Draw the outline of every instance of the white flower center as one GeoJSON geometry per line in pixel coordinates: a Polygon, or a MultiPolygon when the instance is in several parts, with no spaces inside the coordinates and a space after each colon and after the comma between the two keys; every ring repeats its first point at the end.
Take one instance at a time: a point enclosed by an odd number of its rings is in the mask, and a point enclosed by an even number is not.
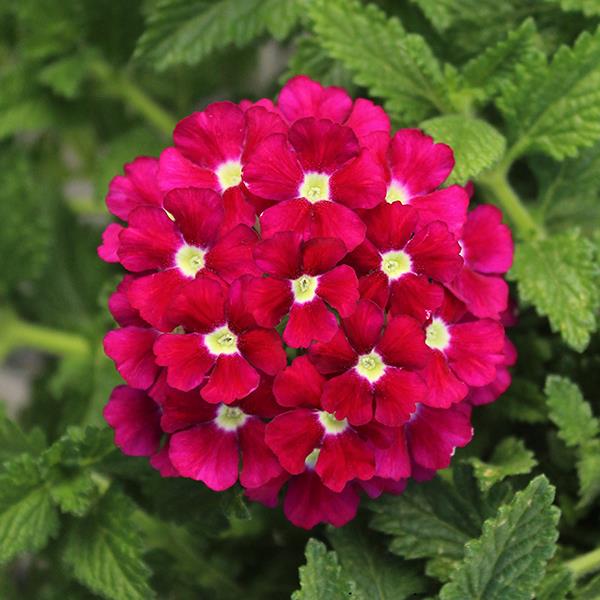
{"type": "Polygon", "coordinates": [[[222,190],[224,191],[229,188],[234,187],[240,184],[242,180],[242,167],[241,162],[232,160],[221,164],[217,169],[216,172],[217,177],[222,190]]]}
{"type": "Polygon", "coordinates": [[[292,287],[295,299],[296,302],[301,303],[309,302],[313,300],[315,296],[318,283],[318,277],[315,277],[307,275],[303,275],[300,277],[292,281],[292,287]]]}
{"type": "Polygon", "coordinates": [[[176,265],[183,274],[188,277],[194,277],[205,265],[205,255],[206,253],[202,248],[186,244],[180,247],[176,254],[175,259],[176,265]]]}
{"type": "Polygon", "coordinates": [[[442,319],[435,317],[427,328],[426,331],[426,337],[425,342],[431,349],[444,350],[449,345],[450,339],[450,331],[442,319]]]}
{"type": "Polygon", "coordinates": [[[356,368],[358,373],[372,383],[378,380],[385,372],[385,364],[381,356],[377,352],[373,351],[368,354],[360,356],[356,368]]]}
{"type": "Polygon", "coordinates": [[[348,423],[347,419],[338,420],[333,414],[324,411],[319,411],[319,420],[328,435],[329,434],[336,435],[344,431],[348,427],[348,423]]]}
{"type": "Polygon", "coordinates": [[[402,250],[385,252],[381,256],[381,270],[391,279],[397,279],[410,272],[412,267],[411,256],[402,250]]]}
{"type": "Polygon", "coordinates": [[[330,199],[329,198],[329,176],[318,173],[308,173],[305,176],[298,193],[300,197],[306,198],[309,202],[314,203],[330,199]]]}
{"type": "Polygon", "coordinates": [[[247,416],[240,408],[228,406],[224,404],[221,404],[217,412],[216,422],[219,427],[227,431],[234,431],[243,425],[247,421],[247,416]]]}
{"type": "Polygon", "coordinates": [[[226,326],[222,326],[212,332],[204,337],[204,343],[211,353],[215,355],[229,355],[237,353],[237,336],[226,326]]]}
{"type": "Polygon", "coordinates": [[[410,198],[409,195],[403,186],[397,182],[393,181],[389,186],[387,190],[386,197],[386,202],[390,203],[399,202],[402,204],[407,204],[410,198]]]}

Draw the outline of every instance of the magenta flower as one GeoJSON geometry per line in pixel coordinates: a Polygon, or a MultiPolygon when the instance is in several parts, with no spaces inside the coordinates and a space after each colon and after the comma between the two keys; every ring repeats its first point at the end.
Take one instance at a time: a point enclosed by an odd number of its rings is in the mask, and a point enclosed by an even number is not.
{"type": "Polygon", "coordinates": [[[362,498],[402,493],[408,480],[424,481],[450,465],[454,452],[472,439],[471,414],[474,407],[494,401],[508,388],[516,353],[503,328],[515,323],[508,308],[508,287],[503,278],[512,261],[513,241],[498,209],[484,204],[467,213],[471,185],[442,187],[454,165],[452,149],[411,128],[391,134],[389,116],[369,100],[350,98],[346,91],[297,76],[284,85],[275,104],[270,100],[214,103],[182,120],[174,130],[174,143],[157,158],[137,157],[110,183],[106,206],[121,222],[108,224],[97,253],[106,262],[119,263],[128,271],[107,303],[118,326],[104,337],[104,349],[127,384],[114,389],[103,413],[115,433],[115,443],[126,455],[145,456],[163,477],[188,477],[218,492],[239,484],[248,498],[274,508],[281,496],[285,515],[294,525],[309,529],[322,522],[341,527],[355,516],[362,498]]]}

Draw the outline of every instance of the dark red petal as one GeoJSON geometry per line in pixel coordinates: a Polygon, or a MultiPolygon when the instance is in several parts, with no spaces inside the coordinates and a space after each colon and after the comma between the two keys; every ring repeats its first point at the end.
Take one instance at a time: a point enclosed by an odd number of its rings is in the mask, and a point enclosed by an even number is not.
{"type": "Polygon", "coordinates": [[[433,351],[429,362],[423,373],[425,379],[427,383],[427,394],[423,401],[426,404],[433,407],[446,408],[457,402],[463,400],[467,394],[468,390],[467,386],[455,376],[448,366],[445,356],[440,351],[433,351]]]}
{"type": "Polygon", "coordinates": [[[459,234],[465,222],[467,209],[469,202],[469,198],[467,192],[461,187],[457,185],[453,185],[436,191],[424,196],[419,196],[411,199],[410,204],[417,209],[419,217],[419,224],[423,226],[436,221],[441,221],[447,224],[449,230],[454,234],[459,234]]]}
{"type": "Polygon", "coordinates": [[[212,270],[228,283],[243,275],[259,275],[260,273],[255,264],[253,256],[253,249],[258,240],[258,236],[254,230],[245,225],[238,225],[224,236],[210,249],[205,258],[207,268],[212,270]]]}
{"type": "Polygon", "coordinates": [[[348,163],[331,176],[330,189],[331,199],[353,209],[361,208],[366,209],[375,207],[384,200],[386,193],[385,172],[383,168],[367,150],[363,149],[357,158],[348,163]]]}
{"type": "Polygon", "coordinates": [[[150,458],[150,465],[160,473],[161,477],[179,477],[180,475],[173,465],[169,457],[169,450],[170,442],[167,438],[167,440],[161,449],[150,458]]]}
{"type": "Polygon", "coordinates": [[[260,377],[256,370],[241,356],[237,354],[231,355],[220,355],[216,361],[215,367],[209,376],[207,384],[201,390],[201,395],[207,401],[213,403],[222,402],[228,404],[245,397],[258,387],[260,381],[260,377]]]}
{"type": "Polygon", "coordinates": [[[273,381],[271,378],[263,377],[257,388],[247,396],[241,400],[236,404],[242,409],[244,413],[269,419],[283,412],[282,408],[277,402],[273,393],[273,381]]]}
{"type": "Polygon", "coordinates": [[[343,328],[350,343],[358,354],[365,354],[371,351],[379,340],[384,322],[384,314],[382,309],[370,300],[360,300],[357,305],[353,314],[342,321],[343,328]]]}
{"type": "Polygon", "coordinates": [[[127,295],[129,287],[135,278],[130,275],[126,275],[118,285],[115,292],[109,297],[108,306],[111,313],[116,322],[123,327],[128,326],[133,326],[144,327],[148,325],[140,316],[138,311],[131,306],[127,295]]]}
{"type": "Polygon", "coordinates": [[[305,468],[305,459],[320,443],[324,431],[315,411],[309,409],[299,408],[277,416],[266,426],[265,440],[270,449],[274,452],[282,466],[289,472],[293,474],[298,474],[303,472],[305,468]]]}
{"type": "Polygon", "coordinates": [[[210,105],[202,112],[196,112],[180,121],[175,128],[173,136],[176,147],[188,158],[199,165],[208,167],[212,169],[229,160],[238,160],[242,153],[242,148],[245,132],[245,119],[242,110],[232,102],[218,102],[210,105]]]}
{"type": "Polygon", "coordinates": [[[365,275],[379,268],[381,264],[381,255],[375,246],[366,238],[362,243],[353,250],[347,257],[345,262],[354,268],[358,275],[365,275]]]}
{"type": "Polygon", "coordinates": [[[164,208],[171,213],[175,219],[175,223],[187,243],[207,249],[214,243],[224,218],[224,212],[222,199],[215,191],[207,189],[186,188],[173,190],[166,195],[164,201],[164,208]]]}
{"type": "Polygon", "coordinates": [[[248,309],[252,314],[257,323],[265,327],[275,327],[281,320],[288,311],[293,302],[293,296],[290,282],[268,277],[266,278],[255,278],[249,282],[245,293],[248,309]]]}
{"type": "Polygon", "coordinates": [[[245,488],[245,495],[251,500],[262,504],[270,508],[273,508],[277,506],[279,500],[278,496],[281,489],[290,478],[290,474],[284,471],[282,474],[263,485],[255,488],[245,488]]]}
{"type": "Polygon", "coordinates": [[[211,332],[218,326],[223,324],[225,320],[225,294],[222,284],[208,276],[200,275],[194,280],[190,282],[183,288],[171,307],[172,318],[176,321],[178,325],[183,325],[186,330],[207,333],[211,332]]]}
{"type": "Polygon", "coordinates": [[[341,240],[334,238],[315,238],[307,241],[303,245],[302,260],[302,272],[311,275],[318,275],[330,270],[346,255],[346,248],[344,244],[341,240]]]}
{"type": "Polygon", "coordinates": [[[323,408],[336,416],[340,420],[346,418],[354,425],[364,425],[372,419],[373,413],[373,393],[371,384],[364,378],[359,376],[353,368],[339,376],[333,378],[325,383],[322,401],[323,408]]]}
{"type": "Polygon", "coordinates": [[[316,294],[323,299],[340,314],[341,317],[347,317],[355,311],[359,299],[358,282],[354,269],[346,265],[341,265],[319,276],[318,284],[316,294]]]}
{"type": "Polygon", "coordinates": [[[307,117],[294,122],[289,131],[288,138],[305,173],[311,172],[331,174],[342,167],[348,161],[358,155],[360,148],[356,137],[351,129],[340,125],[329,120],[307,117]]]}
{"type": "Polygon", "coordinates": [[[219,231],[219,236],[223,236],[239,225],[245,225],[252,228],[256,223],[257,213],[256,208],[249,199],[247,194],[240,185],[226,189],[223,193],[223,198],[224,218],[219,231]]]}
{"type": "Polygon", "coordinates": [[[157,364],[168,368],[167,382],[172,387],[184,391],[188,391],[198,386],[203,380],[206,373],[214,364],[214,357],[209,354],[204,345],[202,336],[197,334],[164,334],[155,341],[154,348],[157,364]]]}
{"type": "Polygon", "coordinates": [[[189,160],[176,148],[169,147],[164,150],[160,157],[160,165],[158,177],[159,185],[162,192],[168,192],[174,189],[192,187],[212,189],[218,192],[220,188],[218,180],[214,172],[208,169],[200,167],[193,162],[189,160]]]}
{"type": "Polygon", "coordinates": [[[335,334],[337,329],[337,321],[334,314],[328,310],[324,302],[320,298],[316,298],[311,301],[304,303],[294,303],[291,308],[288,322],[283,333],[283,338],[286,344],[295,348],[305,348],[309,346],[313,340],[325,342],[331,340],[335,334]]]}
{"type": "Polygon", "coordinates": [[[158,335],[157,331],[148,328],[134,327],[126,327],[108,332],[104,339],[104,351],[114,362],[120,374],[131,387],[142,389],[146,389],[152,385],[158,372],[158,366],[154,363],[153,345],[158,335]]]}
{"type": "Polygon", "coordinates": [[[383,478],[388,478],[396,481],[410,476],[411,472],[410,461],[404,429],[403,427],[394,428],[393,443],[385,448],[375,448],[376,470],[376,475],[383,478]]]}
{"type": "Polygon", "coordinates": [[[267,138],[256,148],[243,168],[243,180],[250,192],[264,198],[280,201],[296,198],[303,179],[303,173],[296,157],[289,145],[286,136],[282,134],[273,134],[267,138]]]}
{"type": "Polygon", "coordinates": [[[173,434],[170,440],[169,456],[173,464],[182,476],[204,482],[211,490],[222,491],[234,485],[238,477],[239,450],[235,432],[223,430],[217,427],[215,422],[199,425],[187,430],[173,434]]]}
{"type": "Polygon", "coordinates": [[[500,319],[500,315],[508,308],[509,291],[507,283],[501,277],[497,276],[480,274],[465,266],[458,275],[448,286],[452,293],[465,303],[469,311],[478,318],[485,318],[500,319]]]}
{"type": "Polygon", "coordinates": [[[352,429],[346,429],[345,431],[336,435],[326,435],[323,442],[315,468],[324,484],[335,492],[341,492],[347,483],[353,479],[368,480],[375,474],[375,460],[373,452],[367,445],[352,429]]]}
{"type": "Polygon", "coordinates": [[[414,411],[417,403],[422,402],[427,392],[427,388],[419,375],[413,372],[394,368],[387,368],[383,376],[375,384],[375,419],[385,425],[394,427],[399,426],[406,422],[414,411]]]}
{"type": "Polygon", "coordinates": [[[288,279],[294,279],[300,275],[302,234],[290,231],[277,232],[271,237],[257,244],[254,248],[254,258],[258,267],[262,272],[276,277],[288,279]]]}
{"type": "Polygon", "coordinates": [[[341,239],[344,243],[348,251],[351,251],[364,241],[366,229],[365,225],[355,212],[340,204],[333,202],[328,202],[322,201],[315,203],[313,211],[313,220],[310,224],[310,237],[328,237],[341,239]]]}
{"type": "Polygon", "coordinates": [[[392,204],[383,203],[372,210],[364,212],[363,219],[367,227],[367,238],[381,251],[398,250],[403,249],[413,234],[417,225],[418,217],[417,211],[412,207],[396,202],[392,204]]]}
{"type": "Polygon", "coordinates": [[[342,330],[338,328],[337,332],[329,342],[323,343],[315,343],[310,346],[308,350],[308,355],[311,361],[322,374],[339,374],[356,365],[358,359],[358,355],[349,343],[342,330]]]}
{"type": "Polygon", "coordinates": [[[273,392],[279,404],[285,407],[294,407],[305,406],[321,408],[321,397],[323,386],[325,379],[316,369],[305,354],[294,359],[291,365],[278,374],[275,379],[273,385],[273,392]]]}
{"type": "MultiPolygon", "coordinates": [[[[388,301],[390,296],[389,281],[386,275],[381,271],[376,271],[359,279],[359,289],[360,297],[365,300],[369,300],[373,302],[383,309],[387,307],[388,301]]],[[[426,318],[423,313],[423,320],[426,318]]],[[[440,291],[440,297],[442,295],[440,291]]]]}
{"type": "Polygon", "coordinates": [[[407,273],[399,279],[391,282],[390,287],[391,294],[390,299],[390,312],[394,315],[400,315],[405,314],[411,316],[421,323],[423,323],[430,317],[431,313],[440,307],[444,298],[444,291],[442,287],[434,282],[430,282],[426,276],[407,273]]]}
{"type": "Polygon", "coordinates": [[[243,487],[255,488],[263,485],[280,475],[283,471],[277,459],[265,442],[265,424],[257,418],[249,418],[239,430],[239,440],[242,456],[242,468],[240,474],[240,482],[243,487]]]}
{"type": "Polygon", "coordinates": [[[158,448],[162,433],[159,422],[160,414],[158,407],[154,401],[142,391],[133,389],[126,386],[118,386],[113,390],[109,400],[103,411],[103,415],[106,421],[115,430],[115,444],[126,454],[132,456],[151,456],[158,448]]]}
{"type": "Polygon", "coordinates": [[[283,134],[287,132],[287,126],[279,115],[272,111],[262,106],[254,106],[245,112],[246,121],[247,125],[246,136],[242,158],[244,164],[251,156],[254,151],[267,136],[277,133],[283,134]]]}
{"type": "Polygon", "coordinates": [[[382,356],[386,364],[401,367],[416,369],[422,369],[427,363],[431,353],[425,343],[425,332],[419,323],[411,317],[405,316],[397,316],[389,319],[384,333],[376,349],[382,356]]]}
{"type": "Polygon", "coordinates": [[[245,332],[240,335],[238,341],[238,347],[241,354],[255,367],[269,375],[274,376],[286,367],[287,361],[286,353],[283,347],[281,338],[275,329],[256,328],[245,332]]]}
{"type": "Polygon", "coordinates": [[[197,389],[188,392],[184,392],[174,389],[169,389],[166,398],[161,402],[162,414],[160,423],[163,430],[167,433],[172,433],[205,422],[212,421],[216,416],[217,412],[217,408],[214,404],[210,404],[201,399],[197,389]]]}
{"type": "Polygon", "coordinates": [[[280,203],[273,206],[264,211],[260,217],[261,233],[263,239],[269,238],[281,231],[292,231],[301,234],[304,240],[310,236],[310,228],[313,218],[313,209],[311,204],[307,200],[301,199],[292,199],[280,203]]]}

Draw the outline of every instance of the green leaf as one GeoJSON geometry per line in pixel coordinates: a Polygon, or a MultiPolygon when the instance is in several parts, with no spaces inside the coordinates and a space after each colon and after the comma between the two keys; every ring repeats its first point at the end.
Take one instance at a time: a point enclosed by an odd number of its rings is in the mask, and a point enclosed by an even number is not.
{"type": "Polygon", "coordinates": [[[413,564],[400,560],[375,543],[373,535],[354,522],[340,528],[329,528],[328,535],[345,573],[351,575],[356,583],[358,591],[371,600],[402,600],[427,591],[427,580],[420,575],[417,567],[413,564]]]}
{"type": "Polygon", "coordinates": [[[536,151],[546,153],[558,160],[577,155],[581,148],[593,145],[600,137],[600,29],[593,34],[583,32],[572,48],[564,46],[557,51],[551,63],[546,65],[545,58],[540,55],[536,61],[518,69],[518,75],[511,84],[505,86],[498,104],[508,124],[512,141],[516,141],[512,156],[536,151]]]}
{"type": "Polygon", "coordinates": [[[533,19],[526,19],[517,29],[509,31],[506,37],[466,63],[462,70],[462,75],[465,86],[469,88],[479,88],[485,92],[476,99],[480,102],[497,94],[503,85],[511,80],[514,75],[517,66],[527,63],[529,58],[536,48],[535,44],[537,31],[533,19]]]}
{"type": "Polygon", "coordinates": [[[593,439],[600,431],[600,422],[593,416],[590,404],[585,401],[578,386],[566,378],[550,374],[546,379],[545,392],[549,409],[549,417],[559,429],[559,437],[569,446],[573,447],[581,445],[593,439]]]}
{"type": "Polygon", "coordinates": [[[440,594],[440,600],[464,600],[473,599],[498,600],[529,600],[544,574],[546,563],[555,552],[559,511],[553,505],[554,489],[543,475],[533,479],[525,490],[516,494],[511,502],[501,507],[497,516],[486,521],[483,526],[483,532],[479,539],[473,540],[466,545],[464,562],[452,573],[450,582],[444,585],[440,594]]]}
{"type": "Polygon", "coordinates": [[[58,517],[48,490],[43,481],[35,461],[26,454],[4,465],[4,470],[0,477],[0,564],[7,562],[22,552],[39,550],[45,546],[50,538],[56,535],[59,526],[58,517]]]}
{"type": "Polygon", "coordinates": [[[362,595],[357,591],[356,584],[346,576],[339,564],[337,554],[332,551],[328,552],[324,544],[314,539],[309,539],[305,550],[306,565],[299,568],[300,578],[300,590],[295,591],[292,595],[292,600],[334,600],[363,599],[362,595]]]}
{"type": "Polygon", "coordinates": [[[0,463],[13,458],[20,454],[26,453],[36,455],[43,451],[46,445],[44,433],[38,428],[34,428],[30,432],[26,433],[13,421],[6,416],[4,404],[0,402],[0,463]]]}
{"type": "Polygon", "coordinates": [[[554,568],[550,567],[538,588],[535,595],[536,600],[564,600],[572,589],[574,585],[574,579],[570,570],[563,565],[554,568]]]}
{"type": "Polygon", "coordinates": [[[102,485],[99,485],[90,472],[78,472],[63,476],[57,481],[51,484],[50,493],[53,501],[60,509],[64,513],[71,514],[78,517],[84,516],[90,509],[99,497],[103,488],[109,484],[102,481],[102,485]]]}
{"type": "Polygon", "coordinates": [[[446,143],[452,147],[456,163],[448,182],[463,184],[498,162],[503,156],[506,144],[504,137],[493,127],[481,119],[459,115],[449,115],[435,118],[422,122],[420,126],[438,142],[446,143]]]}
{"type": "Polygon", "coordinates": [[[583,445],[580,450],[577,462],[577,470],[580,487],[580,496],[579,507],[587,507],[600,496],[600,439],[595,439],[583,445]]]}
{"type": "Polygon", "coordinates": [[[600,305],[600,289],[598,285],[599,270],[593,244],[582,236],[576,228],[545,238],[517,244],[513,268],[509,273],[509,278],[517,281],[519,293],[522,301],[533,303],[540,315],[548,317],[552,330],[560,332],[565,342],[578,351],[583,351],[589,342],[590,334],[597,328],[597,312],[600,305]]]}
{"type": "Polygon", "coordinates": [[[579,589],[577,589],[574,595],[577,600],[597,600],[600,596],[600,575],[597,575],[579,589]]]}
{"type": "Polygon", "coordinates": [[[572,11],[583,12],[587,16],[600,16],[600,2],[597,0],[553,0],[559,2],[562,9],[566,11],[572,11]]]}
{"type": "Polygon", "coordinates": [[[421,120],[434,113],[445,111],[449,106],[442,68],[424,38],[419,35],[406,33],[400,21],[395,18],[387,18],[383,12],[372,4],[365,5],[357,0],[315,0],[307,6],[318,41],[331,56],[339,61],[354,74],[356,83],[369,89],[371,95],[385,99],[385,107],[395,117],[410,124],[421,120]]]}
{"type": "Polygon", "coordinates": [[[95,509],[83,520],[73,521],[67,535],[63,558],[67,566],[78,581],[93,592],[111,600],[146,600],[155,596],[149,585],[150,572],[142,558],[142,545],[137,529],[132,519],[133,506],[130,500],[119,492],[109,491],[95,509]]]}
{"type": "Polygon", "coordinates": [[[537,462],[532,452],[526,448],[523,441],[514,437],[510,437],[505,439],[497,445],[491,457],[489,462],[484,462],[478,458],[474,457],[468,460],[473,465],[475,474],[483,491],[487,490],[496,483],[509,476],[527,474],[536,466],[537,462]]]}
{"type": "Polygon", "coordinates": [[[150,62],[159,70],[165,69],[170,66],[183,63],[191,65],[199,62],[213,52],[233,44],[239,47],[246,45],[254,39],[268,31],[276,39],[285,39],[296,23],[304,10],[301,0],[220,0],[216,1],[198,0],[160,0],[149,14],[147,25],[147,29],[140,39],[135,52],[135,56],[150,62]]]}
{"type": "Polygon", "coordinates": [[[88,50],[86,51],[79,51],[75,54],[62,57],[52,62],[39,71],[39,81],[52,89],[55,93],[68,99],[72,99],[78,96],[84,82],[90,75],[90,66],[95,57],[95,53],[88,50]]]}
{"type": "Polygon", "coordinates": [[[471,539],[479,536],[484,520],[495,513],[498,506],[505,498],[508,490],[503,484],[494,487],[483,497],[469,467],[457,464],[454,468],[454,486],[438,477],[427,483],[410,483],[404,493],[397,497],[385,496],[368,505],[375,515],[371,522],[372,528],[392,536],[389,546],[391,552],[408,559],[428,559],[427,574],[444,581],[463,557],[465,544],[471,539]]]}

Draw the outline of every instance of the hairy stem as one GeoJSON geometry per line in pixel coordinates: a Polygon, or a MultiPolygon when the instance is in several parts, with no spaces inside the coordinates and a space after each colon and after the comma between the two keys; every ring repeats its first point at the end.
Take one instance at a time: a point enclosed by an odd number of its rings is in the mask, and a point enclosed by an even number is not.
{"type": "Polygon", "coordinates": [[[117,71],[109,64],[102,60],[98,60],[93,64],[92,71],[96,80],[104,92],[111,96],[119,99],[126,105],[143,117],[158,130],[168,136],[172,134],[176,119],[154,100],[123,71],[117,71]]]}
{"type": "Polygon", "coordinates": [[[584,576],[600,570],[600,547],[590,552],[579,556],[566,563],[567,568],[572,572],[575,578],[580,578],[584,576]]]}

